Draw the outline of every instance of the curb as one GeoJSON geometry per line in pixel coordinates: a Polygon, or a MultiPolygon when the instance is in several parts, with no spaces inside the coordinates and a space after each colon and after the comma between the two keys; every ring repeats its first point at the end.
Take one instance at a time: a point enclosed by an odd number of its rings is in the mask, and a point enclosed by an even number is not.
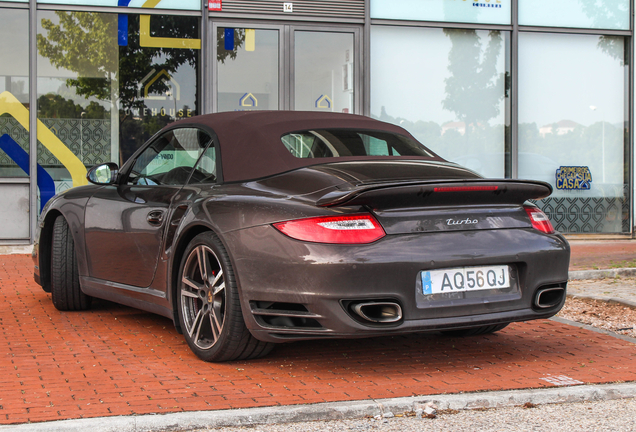
{"type": "MultiPolygon", "coordinates": [[[[625,277],[632,277],[636,276],[636,268],[619,268],[615,269],[588,270],[578,271],[571,271],[568,275],[569,280],[596,280],[608,278],[625,277]]],[[[617,297],[612,297],[590,294],[567,294],[574,298],[580,298],[596,300],[624,305],[636,309],[636,301],[634,301],[617,297]]]]}
{"type": "MultiPolygon", "coordinates": [[[[614,337],[631,343],[636,344],[636,338],[616,333],[612,331],[595,327],[590,325],[584,324],[579,322],[573,321],[555,316],[548,318],[553,321],[573,326],[614,337]]],[[[588,297],[582,297],[585,298],[590,298],[588,297]]]]}
{"type": "Polygon", "coordinates": [[[623,276],[627,277],[632,276],[636,276],[636,268],[618,268],[616,269],[588,270],[576,271],[569,271],[568,276],[569,280],[597,279],[610,278],[614,278],[619,276],[623,276]]]}
{"type": "Polygon", "coordinates": [[[284,406],[216,411],[203,411],[156,415],[106,417],[48,422],[29,424],[0,426],[0,431],[33,432],[82,432],[86,430],[93,432],[147,432],[171,430],[185,431],[194,429],[288,423],[293,422],[316,421],[361,418],[372,416],[392,417],[396,414],[424,409],[426,404],[433,402],[439,410],[451,409],[456,410],[495,408],[519,406],[529,403],[534,405],[622,399],[636,397],[636,382],[617,384],[591,385],[537,389],[443,395],[436,395],[401,398],[284,406]]]}
{"type": "Polygon", "coordinates": [[[0,255],[26,254],[31,255],[33,250],[33,245],[0,245],[0,255]]]}
{"type": "Polygon", "coordinates": [[[568,297],[583,299],[588,299],[602,301],[608,303],[618,304],[630,307],[631,308],[636,309],[636,302],[631,300],[624,299],[616,297],[610,297],[594,295],[584,294],[586,295],[580,294],[567,294],[568,297]]]}

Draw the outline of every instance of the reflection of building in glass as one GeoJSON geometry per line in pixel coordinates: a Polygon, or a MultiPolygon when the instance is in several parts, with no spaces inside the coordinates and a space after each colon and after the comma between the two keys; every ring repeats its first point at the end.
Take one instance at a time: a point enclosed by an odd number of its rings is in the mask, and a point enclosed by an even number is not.
{"type": "Polygon", "coordinates": [[[539,130],[540,135],[544,138],[546,134],[553,134],[562,135],[574,131],[577,126],[582,126],[577,123],[573,121],[569,120],[562,120],[554,124],[549,124],[541,127],[539,130]]]}

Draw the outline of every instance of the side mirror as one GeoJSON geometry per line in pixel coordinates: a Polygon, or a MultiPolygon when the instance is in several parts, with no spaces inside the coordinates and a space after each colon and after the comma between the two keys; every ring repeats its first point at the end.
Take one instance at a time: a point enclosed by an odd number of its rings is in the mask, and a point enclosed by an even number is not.
{"type": "Polygon", "coordinates": [[[94,184],[99,185],[109,185],[115,183],[118,175],[119,168],[116,163],[110,162],[95,166],[89,170],[86,177],[88,181],[94,184]]]}

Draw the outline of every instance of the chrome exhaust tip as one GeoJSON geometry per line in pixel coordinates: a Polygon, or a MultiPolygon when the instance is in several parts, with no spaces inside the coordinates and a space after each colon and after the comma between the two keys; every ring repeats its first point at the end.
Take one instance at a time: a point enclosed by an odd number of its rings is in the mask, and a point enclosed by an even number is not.
{"type": "Polygon", "coordinates": [[[565,294],[565,287],[555,286],[557,287],[550,287],[537,290],[534,303],[535,307],[543,309],[550,308],[554,307],[561,303],[565,294]]]}
{"type": "Polygon", "coordinates": [[[366,302],[354,304],[352,308],[355,313],[362,318],[370,322],[377,323],[392,323],[400,321],[402,318],[402,310],[399,304],[394,302],[366,302]]]}

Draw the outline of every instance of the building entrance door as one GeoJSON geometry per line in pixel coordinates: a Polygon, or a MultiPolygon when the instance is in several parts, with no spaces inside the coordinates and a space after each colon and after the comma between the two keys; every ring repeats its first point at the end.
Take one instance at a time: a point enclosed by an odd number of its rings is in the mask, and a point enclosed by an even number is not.
{"type": "Polygon", "coordinates": [[[212,50],[211,99],[213,112],[253,110],[294,110],[361,113],[359,29],[350,27],[321,27],[301,25],[260,25],[240,23],[223,23],[211,22],[212,50]]]}

